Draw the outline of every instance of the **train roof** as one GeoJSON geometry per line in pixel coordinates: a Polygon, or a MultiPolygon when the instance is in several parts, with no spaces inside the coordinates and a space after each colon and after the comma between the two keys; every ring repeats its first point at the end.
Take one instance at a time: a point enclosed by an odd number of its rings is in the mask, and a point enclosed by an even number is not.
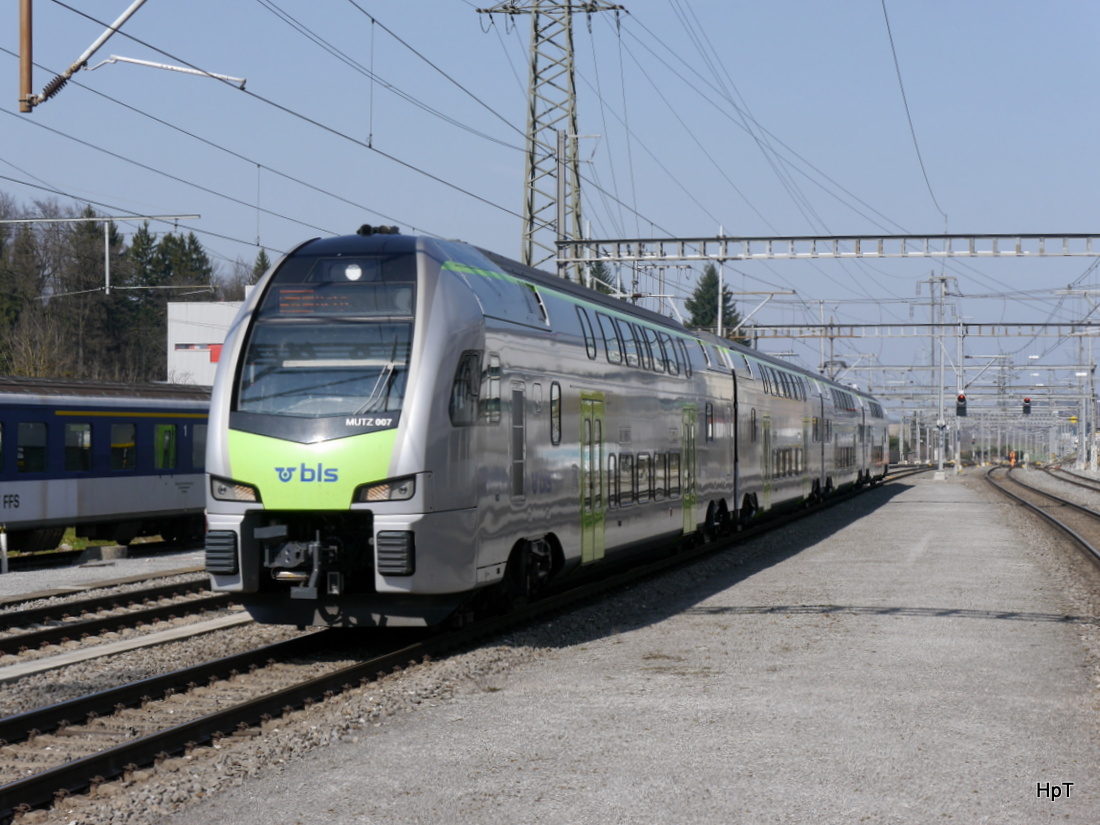
{"type": "Polygon", "coordinates": [[[127,399],[142,399],[168,401],[209,401],[210,388],[204,386],[148,382],[142,383],[128,383],[70,379],[0,376],[0,398],[6,396],[22,399],[34,397],[58,398],[101,399],[108,401],[127,399]]]}

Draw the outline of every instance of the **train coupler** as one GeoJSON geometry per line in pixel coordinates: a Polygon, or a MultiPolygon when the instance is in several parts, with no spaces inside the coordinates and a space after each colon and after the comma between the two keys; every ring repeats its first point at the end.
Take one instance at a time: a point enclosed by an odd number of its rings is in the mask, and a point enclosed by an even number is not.
{"type": "Polygon", "coordinates": [[[318,599],[321,574],[325,573],[325,595],[339,595],[343,590],[343,574],[337,571],[325,571],[321,568],[327,554],[336,552],[337,548],[323,545],[319,530],[312,542],[287,540],[288,531],[285,525],[276,525],[255,530],[255,536],[264,546],[264,565],[271,569],[273,578],[277,581],[292,584],[287,593],[291,598],[313,600],[318,599]]]}

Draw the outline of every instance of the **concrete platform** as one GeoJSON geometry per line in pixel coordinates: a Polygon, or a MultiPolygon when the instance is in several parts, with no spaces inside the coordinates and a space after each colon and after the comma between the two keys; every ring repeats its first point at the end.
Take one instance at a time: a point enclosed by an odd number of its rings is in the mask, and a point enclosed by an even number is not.
{"type": "MultiPolygon", "coordinates": [[[[969,477],[910,481],[885,486],[757,545],[749,561],[728,553],[513,638],[540,650],[535,661],[475,684],[453,699],[423,705],[279,765],[271,752],[256,776],[161,820],[167,825],[324,821],[331,823],[715,823],[1093,823],[1100,822],[1100,706],[1095,590],[1036,527],[969,477]]],[[[346,721],[367,712],[351,698],[325,713],[346,721]]]]}

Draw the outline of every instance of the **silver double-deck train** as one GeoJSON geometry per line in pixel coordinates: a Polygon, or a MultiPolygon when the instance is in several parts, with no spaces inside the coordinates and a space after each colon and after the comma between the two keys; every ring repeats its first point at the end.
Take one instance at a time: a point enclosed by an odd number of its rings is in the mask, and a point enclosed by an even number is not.
{"type": "Polygon", "coordinates": [[[836,489],[875,482],[886,474],[888,459],[887,419],[873,397],[723,339],[689,330],[668,318],[461,243],[362,229],[358,235],[307,241],[265,274],[237,316],[224,345],[212,397],[208,451],[206,567],[216,590],[234,592],[260,622],[364,627],[437,623],[481,600],[519,600],[607,559],[713,536],[777,511],[820,499],[836,489]]]}
{"type": "Polygon", "coordinates": [[[78,536],[127,544],[137,536],[158,534],[168,539],[201,538],[204,526],[205,484],[204,462],[209,388],[160,384],[128,385],[90,381],[0,377],[0,525],[6,530],[9,550],[29,552],[56,548],[67,528],[74,528],[78,536]]]}

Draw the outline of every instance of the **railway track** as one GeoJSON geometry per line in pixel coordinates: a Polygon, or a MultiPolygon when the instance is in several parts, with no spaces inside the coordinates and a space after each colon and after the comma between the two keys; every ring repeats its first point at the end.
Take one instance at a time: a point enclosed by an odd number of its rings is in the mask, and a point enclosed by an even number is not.
{"type": "Polygon", "coordinates": [[[1005,467],[993,467],[986,474],[986,480],[1000,492],[1028,508],[1074,540],[1094,563],[1100,564],[1100,513],[1088,508],[1027,484],[1018,477],[1019,473],[1005,467]]]}
{"type": "Polygon", "coordinates": [[[1092,492],[1100,493],[1100,480],[1071,471],[1061,467],[1051,467],[1042,469],[1047,475],[1059,481],[1073,485],[1092,492]]]}
{"type": "MultiPolygon", "coordinates": [[[[256,735],[270,721],[398,670],[472,645],[516,627],[684,565],[853,496],[845,493],[792,517],[779,519],[707,545],[694,547],[626,569],[615,571],[506,614],[441,632],[421,633],[317,631],[284,642],[0,719],[0,820],[82,791],[229,735],[256,735]]],[[[908,468],[890,476],[887,481],[900,479],[929,468],[908,468]]]]}
{"type": "Polygon", "coordinates": [[[105,633],[168,621],[179,617],[224,609],[233,603],[230,594],[213,594],[208,591],[207,582],[205,577],[195,580],[174,582],[140,590],[56,602],[43,606],[10,610],[0,613],[0,655],[13,655],[69,641],[90,639],[105,633]]]}

